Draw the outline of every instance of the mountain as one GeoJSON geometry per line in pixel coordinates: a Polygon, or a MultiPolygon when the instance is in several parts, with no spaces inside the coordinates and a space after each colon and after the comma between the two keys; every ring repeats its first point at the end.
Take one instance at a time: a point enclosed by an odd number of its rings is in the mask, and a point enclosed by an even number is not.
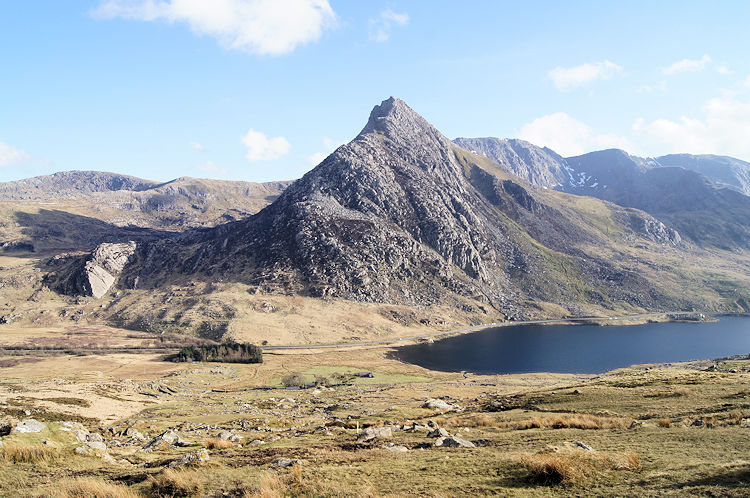
{"type": "Polygon", "coordinates": [[[36,326],[55,326],[62,322],[107,324],[155,332],[191,333],[211,338],[230,337],[287,344],[403,336],[428,327],[455,328],[507,318],[542,317],[669,310],[750,311],[750,260],[746,251],[719,249],[733,227],[742,240],[743,220],[731,226],[731,196],[746,197],[728,188],[716,188],[700,174],[680,168],[657,167],[616,150],[568,159],[521,141],[499,141],[485,148],[466,146],[484,155],[496,150],[530,180],[551,182],[576,194],[540,187],[512,173],[513,169],[453,143],[402,101],[391,97],[374,108],[362,131],[295,183],[263,185],[182,178],[162,184],[133,180],[121,189],[116,183],[98,182],[93,187],[70,180],[64,196],[55,197],[54,187],[30,200],[0,200],[0,236],[5,245],[0,272],[0,287],[7,298],[0,302],[0,320],[36,326]],[[685,194],[642,193],[672,181],[675,169],[682,173],[685,194]],[[601,191],[622,204],[643,205],[665,216],[658,218],[639,209],[581,194],[601,191]],[[595,186],[594,175],[627,186],[622,191],[595,186]],[[716,194],[704,207],[690,200],[690,192],[716,194]],[[676,205],[681,195],[687,198],[686,214],[665,208],[676,205]],[[545,163],[559,166],[545,173],[545,163]]]}
{"type": "Polygon", "coordinates": [[[750,195],[750,163],[727,156],[707,155],[672,154],[655,158],[655,162],[660,166],[669,167],[680,167],[701,173],[717,186],[725,186],[738,191],[746,195],[750,195]]]}
{"type": "Polygon", "coordinates": [[[750,198],[742,193],[745,179],[750,171],[750,164],[722,156],[693,156],[685,154],[650,158],[637,157],[617,149],[598,151],[564,159],[548,149],[538,147],[523,141],[484,138],[474,139],[455,139],[456,144],[468,150],[475,150],[503,167],[508,171],[538,186],[555,189],[573,194],[590,196],[645,211],[671,226],[694,243],[707,247],[726,249],[750,248],[750,198]]]}
{"type": "Polygon", "coordinates": [[[212,180],[185,177],[162,183],[112,173],[89,171],[70,171],[12,182],[0,183],[0,248],[33,247],[39,251],[88,250],[103,242],[125,242],[129,240],[141,240],[167,232],[183,231],[187,228],[209,227],[250,216],[273,201],[292,182],[276,182],[260,183],[212,180]]]}
{"type": "Polygon", "coordinates": [[[637,264],[618,244],[670,246],[680,245],[680,235],[643,212],[598,202],[596,210],[607,214],[621,241],[614,244],[590,217],[594,214],[576,205],[575,197],[539,190],[507,174],[490,161],[457,147],[402,101],[392,97],[375,107],[361,133],[284,191],[279,198],[256,215],[240,221],[162,241],[140,245],[120,280],[124,287],[157,288],[201,278],[250,284],[251,292],[292,294],[370,302],[382,302],[420,306],[449,303],[455,306],[490,306],[512,317],[526,312],[530,302],[551,303],[572,311],[587,306],[652,308],[685,304],[635,269],[637,264]]]}
{"type": "Polygon", "coordinates": [[[159,183],[130,176],[107,172],[89,171],[66,171],[47,175],[10,182],[0,183],[0,200],[47,200],[67,198],[77,198],[83,195],[101,192],[110,192],[123,190],[136,192],[155,187],[159,183]]]}
{"type": "Polygon", "coordinates": [[[548,187],[554,187],[568,180],[564,158],[548,148],[541,148],[528,142],[517,139],[483,138],[457,138],[453,142],[457,145],[475,154],[486,157],[503,166],[510,172],[535,186],[548,187]]]}

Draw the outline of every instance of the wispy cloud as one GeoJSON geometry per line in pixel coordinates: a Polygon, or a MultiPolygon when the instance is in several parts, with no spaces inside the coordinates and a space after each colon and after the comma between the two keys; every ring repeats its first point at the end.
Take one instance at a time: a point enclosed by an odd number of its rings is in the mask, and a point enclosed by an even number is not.
{"type": "Polygon", "coordinates": [[[308,162],[313,166],[317,165],[321,162],[336,149],[340,146],[344,144],[344,142],[334,140],[324,136],[323,141],[324,150],[320,152],[317,152],[309,156],[308,157],[308,162]]]}
{"type": "Polygon", "coordinates": [[[696,72],[704,70],[711,61],[710,56],[705,55],[700,59],[684,59],[674,62],[669,66],[662,69],[663,74],[670,75],[686,72],[696,72]]]}
{"type": "Polygon", "coordinates": [[[643,85],[636,90],[639,93],[646,93],[663,92],[667,92],[667,83],[664,79],[658,83],[651,85],[643,85]]]}
{"type": "Polygon", "coordinates": [[[249,149],[245,157],[251,161],[264,161],[277,159],[287,154],[292,146],[283,136],[268,138],[264,133],[250,129],[247,133],[241,140],[244,145],[249,149]]]}
{"type": "Polygon", "coordinates": [[[733,74],[733,71],[726,66],[723,65],[716,68],[716,72],[723,75],[729,75],[733,74]]]}
{"type": "Polygon", "coordinates": [[[389,8],[381,12],[377,18],[373,18],[369,20],[369,38],[373,41],[382,43],[389,40],[391,31],[394,26],[406,26],[410,20],[408,13],[399,13],[395,12],[389,8]]]}
{"type": "Polygon", "coordinates": [[[336,15],[327,0],[213,0],[209,1],[189,0],[111,0],[101,3],[89,13],[96,19],[110,19],[119,18],[150,22],[161,21],[171,23],[186,23],[195,34],[210,36],[217,39],[226,48],[267,55],[278,55],[292,52],[297,46],[318,40],[325,29],[332,27],[336,21],[336,15]]]}
{"type": "Polygon", "coordinates": [[[8,144],[4,142],[0,142],[0,167],[16,165],[31,161],[31,156],[23,150],[8,144]]]}
{"type": "Polygon", "coordinates": [[[189,141],[188,144],[191,149],[199,151],[205,149],[204,145],[198,142],[194,141],[189,141]]]}
{"type": "Polygon", "coordinates": [[[545,146],[564,156],[570,156],[579,155],[591,150],[607,148],[619,148],[633,152],[633,145],[624,137],[612,134],[598,134],[589,126],[563,112],[558,112],[553,114],[540,117],[523,126],[518,137],[539,146],[545,146]]]}
{"type": "Polygon", "coordinates": [[[622,67],[606,59],[605,61],[592,63],[585,63],[581,65],[569,68],[556,67],[549,72],[549,76],[558,90],[563,91],[567,91],[577,87],[582,86],[597,80],[604,80],[609,79],[623,71],[622,67]]]}
{"type": "Polygon", "coordinates": [[[213,175],[224,175],[228,172],[225,168],[219,166],[212,161],[206,161],[195,166],[196,170],[206,174],[213,175]]]}

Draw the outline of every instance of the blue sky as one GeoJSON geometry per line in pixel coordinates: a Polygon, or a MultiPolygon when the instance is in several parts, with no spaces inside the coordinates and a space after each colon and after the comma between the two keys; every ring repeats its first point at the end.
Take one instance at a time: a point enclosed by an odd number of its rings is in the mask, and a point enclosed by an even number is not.
{"type": "Polygon", "coordinates": [[[638,155],[658,155],[675,152],[718,153],[750,160],[750,37],[747,33],[750,2],[625,1],[591,2],[255,0],[0,0],[0,182],[75,168],[111,171],[157,180],[188,176],[263,181],[297,178],[338,145],[352,139],[364,125],[372,107],[391,95],[400,97],[450,138],[461,136],[521,137],[569,155],[616,146],[638,155]]]}

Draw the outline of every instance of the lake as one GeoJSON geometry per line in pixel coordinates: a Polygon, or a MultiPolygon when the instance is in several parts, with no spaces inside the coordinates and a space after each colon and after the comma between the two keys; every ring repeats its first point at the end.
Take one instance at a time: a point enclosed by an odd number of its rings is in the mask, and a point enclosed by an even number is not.
{"type": "Polygon", "coordinates": [[[654,323],[638,325],[517,325],[492,328],[440,340],[433,343],[423,343],[398,348],[395,356],[400,360],[434,370],[455,372],[464,371],[480,374],[502,374],[540,372],[571,373],[599,373],[636,364],[674,362],[716,358],[750,353],[750,317],[722,317],[719,321],[698,323],[654,323]]]}

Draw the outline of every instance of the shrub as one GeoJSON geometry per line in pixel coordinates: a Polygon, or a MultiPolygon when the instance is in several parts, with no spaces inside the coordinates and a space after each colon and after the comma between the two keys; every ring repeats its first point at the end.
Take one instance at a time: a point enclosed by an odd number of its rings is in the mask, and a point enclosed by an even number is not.
{"type": "Polygon", "coordinates": [[[76,479],[63,480],[55,483],[54,488],[49,491],[52,498],[138,498],[139,495],[129,489],[129,488],[106,481],[92,478],[80,478],[76,479]]]}
{"type": "Polygon", "coordinates": [[[169,469],[164,469],[158,475],[149,477],[148,489],[147,492],[149,496],[160,497],[189,497],[201,495],[202,490],[202,485],[200,480],[194,472],[184,471],[176,471],[169,469]]]}
{"type": "Polygon", "coordinates": [[[299,372],[292,372],[292,373],[285,375],[281,380],[282,385],[289,387],[303,387],[306,382],[305,378],[303,374],[299,372]]]}

